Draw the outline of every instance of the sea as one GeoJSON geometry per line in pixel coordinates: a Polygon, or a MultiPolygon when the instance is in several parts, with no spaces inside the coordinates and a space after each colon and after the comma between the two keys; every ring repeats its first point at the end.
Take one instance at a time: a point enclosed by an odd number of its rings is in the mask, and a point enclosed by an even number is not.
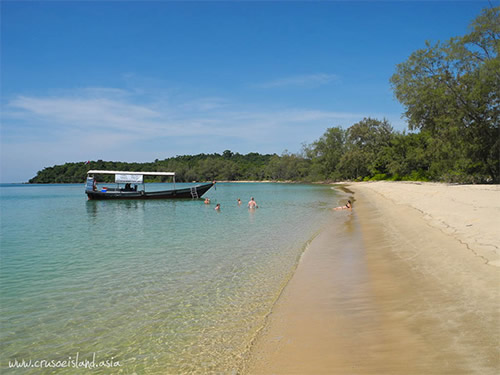
{"type": "MultiPolygon", "coordinates": [[[[330,209],[341,204],[342,193],[330,186],[318,185],[266,183],[218,183],[204,195],[212,200],[208,206],[202,200],[87,201],[83,184],[28,185],[0,184],[0,372],[7,374],[74,374],[91,369],[93,374],[240,374],[256,337],[265,325],[267,317],[311,240],[328,225],[337,225],[342,218],[330,209]],[[259,208],[249,211],[246,203],[254,196],[259,208]],[[221,211],[213,210],[217,203],[221,203],[221,211]]],[[[147,184],[147,190],[159,190],[163,184],[147,184]]]]}

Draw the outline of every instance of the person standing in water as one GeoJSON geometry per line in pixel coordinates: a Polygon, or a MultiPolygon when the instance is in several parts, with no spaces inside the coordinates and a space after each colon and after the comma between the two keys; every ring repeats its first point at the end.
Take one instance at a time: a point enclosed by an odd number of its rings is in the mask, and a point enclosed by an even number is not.
{"type": "Polygon", "coordinates": [[[258,208],[258,206],[254,199],[254,197],[251,197],[251,199],[248,203],[248,208],[258,208]]]}

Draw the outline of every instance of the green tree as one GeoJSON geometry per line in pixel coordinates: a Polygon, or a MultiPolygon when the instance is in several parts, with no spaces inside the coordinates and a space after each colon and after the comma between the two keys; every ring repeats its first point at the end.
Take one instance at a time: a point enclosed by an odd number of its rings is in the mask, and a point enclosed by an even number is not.
{"type": "Polygon", "coordinates": [[[397,98],[405,107],[405,115],[408,120],[410,130],[421,129],[429,132],[432,136],[430,148],[434,150],[435,165],[443,167],[440,178],[478,181],[483,180],[499,182],[500,156],[499,130],[500,116],[500,63],[498,55],[500,48],[500,7],[490,9],[485,9],[472,24],[469,34],[462,37],[455,37],[444,43],[426,44],[426,48],[414,52],[407,61],[398,65],[395,73],[391,78],[391,83],[397,98]]]}
{"type": "Polygon", "coordinates": [[[338,179],[337,167],[345,151],[346,131],[339,127],[333,127],[327,129],[320,139],[314,142],[309,146],[305,146],[303,151],[307,159],[312,160],[311,171],[315,178],[316,179],[338,179]]]}
{"type": "Polygon", "coordinates": [[[309,161],[305,159],[300,155],[289,153],[286,149],[281,156],[275,155],[272,157],[266,168],[266,175],[273,180],[282,180],[302,181],[307,178],[309,171],[309,161]]]}
{"type": "Polygon", "coordinates": [[[361,121],[353,125],[347,130],[347,134],[345,152],[339,162],[338,169],[341,174],[344,178],[364,178],[379,173],[386,173],[382,151],[389,146],[393,135],[393,131],[392,127],[387,120],[379,120],[370,118],[366,118],[361,121]]]}
{"type": "Polygon", "coordinates": [[[232,151],[228,150],[225,150],[222,155],[225,159],[229,159],[234,155],[232,151]]]}
{"type": "Polygon", "coordinates": [[[413,176],[413,179],[419,179],[424,180],[432,177],[429,171],[432,159],[429,147],[431,140],[430,135],[426,132],[420,132],[407,134],[403,133],[395,133],[392,138],[389,146],[385,147],[379,156],[379,160],[385,165],[387,172],[391,178],[396,180],[409,178],[409,176],[413,176]]]}

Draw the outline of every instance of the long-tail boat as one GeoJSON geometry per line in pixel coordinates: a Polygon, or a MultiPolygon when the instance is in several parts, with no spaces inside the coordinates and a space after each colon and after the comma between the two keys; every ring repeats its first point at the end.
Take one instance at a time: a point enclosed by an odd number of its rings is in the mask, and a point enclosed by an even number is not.
{"type": "Polygon", "coordinates": [[[139,172],[117,171],[95,170],[88,170],[85,191],[89,200],[129,199],[167,199],[186,198],[195,199],[199,198],[209,190],[216,182],[194,184],[190,186],[177,188],[175,184],[175,172],[139,172]],[[167,176],[173,178],[173,188],[165,190],[153,191],[146,191],[146,185],[144,181],[144,176],[167,176]],[[112,187],[106,186],[98,186],[96,176],[112,173],[115,177],[115,181],[112,187]]]}

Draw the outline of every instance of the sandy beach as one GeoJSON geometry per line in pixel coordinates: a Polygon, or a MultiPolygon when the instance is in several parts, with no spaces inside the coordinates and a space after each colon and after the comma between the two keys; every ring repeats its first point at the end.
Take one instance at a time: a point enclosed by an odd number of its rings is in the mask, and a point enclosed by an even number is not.
{"type": "Polygon", "coordinates": [[[500,278],[500,188],[492,185],[451,185],[428,183],[375,182],[347,184],[344,199],[353,198],[354,210],[334,212],[345,217],[344,227],[326,229],[314,239],[303,255],[295,273],[272,310],[265,327],[253,345],[246,372],[250,374],[497,374],[500,370],[499,340],[500,336],[499,292],[500,278]]]}

